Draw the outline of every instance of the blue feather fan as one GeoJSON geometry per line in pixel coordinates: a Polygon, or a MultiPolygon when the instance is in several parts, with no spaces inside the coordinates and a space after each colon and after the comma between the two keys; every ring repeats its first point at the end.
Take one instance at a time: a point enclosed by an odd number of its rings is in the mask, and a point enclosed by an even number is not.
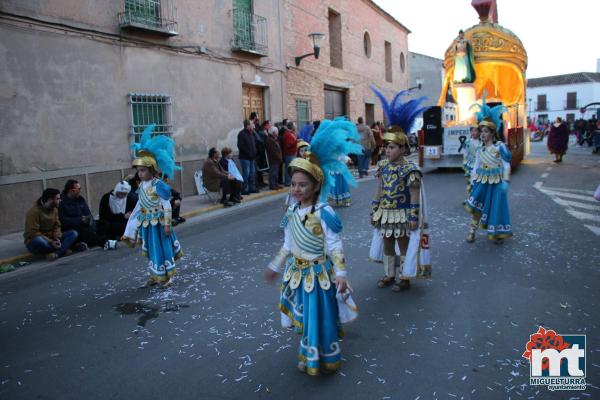
{"type": "Polygon", "coordinates": [[[486,102],[485,95],[482,99],[482,104],[474,104],[469,108],[479,108],[479,111],[475,113],[478,123],[485,119],[490,119],[496,126],[496,130],[498,130],[502,123],[502,113],[509,111],[504,105],[500,104],[493,107],[488,106],[486,102]]]}
{"type": "Polygon", "coordinates": [[[174,170],[180,170],[181,168],[175,165],[175,143],[173,139],[163,135],[159,135],[151,136],[156,126],[154,123],[144,129],[141,136],[140,143],[136,143],[131,146],[136,152],[141,151],[145,151],[153,155],[162,174],[167,176],[172,179],[174,176],[174,170]]]}
{"type": "Polygon", "coordinates": [[[412,99],[406,102],[402,102],[402,97],[407,95],[411,92],[408,90],[398,92],[390,103],[386,98],[377,88],[371,85],[371,88],[380,101],[384,112],[390,126],[399,126],[406,134],[410,133],[410,130],[417,116],[427,109],[427,107],[423,107],[421,103],[427,99],[427,97],[421,97],[416,99],[412,99]]]}
{"type": "Polygon", "coordinates": [[[321,190],[321,201],[326,201],[327,195],[335,184],[335,178],[333,173],[340,173],[350,186],[356,186],[356,182],[349,170],[345,162],[345,157],[349,154],[362,154],[363,149],[360,143],[360,135],[357,131],[355,124],[345,118],[341,117],[334,120],[322,120],[318,129],[311,141],[310,148],[310,152],[317,158],[324,175],[324,180],[321,190]]]}

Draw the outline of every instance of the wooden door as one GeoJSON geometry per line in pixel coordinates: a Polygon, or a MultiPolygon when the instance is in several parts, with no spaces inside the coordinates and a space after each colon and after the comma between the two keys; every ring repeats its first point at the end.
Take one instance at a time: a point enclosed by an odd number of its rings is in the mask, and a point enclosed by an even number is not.
{"type": "Polygon", "coordinates": [[[256,112],[258,116],[259,121],[263,122],[264,118],[264,103],[263,88],[244,84],[243,87],[243,111],[244,119],[249,119],[249,117],[252,112],[256,112]]]}
{"type": "Polygon", "coordinates": [[[346,102],[345,91],[341,90],[329,89],[325,89],[325,119],[332,119],[339,116],[346,116],[346,102]]]}
{"type": "Polygon", "coordinates": [[[375,108],[373,104],[365,104],[365,122],[369,127],[373,125],[375,121],[375,112],[374,108],[375,108]]]}

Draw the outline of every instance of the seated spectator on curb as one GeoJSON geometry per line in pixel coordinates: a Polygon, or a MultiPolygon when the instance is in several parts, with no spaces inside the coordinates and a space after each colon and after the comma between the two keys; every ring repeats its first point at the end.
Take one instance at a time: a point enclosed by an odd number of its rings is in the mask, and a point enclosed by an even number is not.
{"type": "Polygon", "coordinates": [[[127,197],[132,188],[127,181],[119,181],[113,190],[103,195],[100,202],[99,209],[99,218],[98,229],[102,231],[107,238],[113,240],[120,240],[125,230],[128,220],[133,208],[128,209],[128,204],[127,197]]]}
{"type": "Polygon", "coordinates": [[[224,170],[219,163],[220,154],[218,150],[214,147],[209,150],[208,159],[205,161],[202,169],[203,173],[202,177],[203,183],[207,190],[213,192],[218,192],[221,188],[222,194],[221,203],[226,207],[233,206],[232,202],[239,203],[240,199],[235,197],[232,181],[235,181],[235,178],[224,170]],[[227,195],[229,195],[229,202],[227,199],[227,195]]]}
{"type": "Polygon", "coordinates": [[[86,201],[81,195],[81,187],[78,181],[70,179],[66,183],[63,191],[61,195],[61,200],[59,208],[59,219],[64,230],[76,230],[78,234],[77,242],[85,243],[88,247],[97,246],[104,246],[104,241],[99,238],[96,231],[95,222],[86,201]]]}
{"type": "Polygon", "coordinates": [[[170,202],[172,210],[172,225],[175,226],[186,221],[186,219],[180,216],[180,214],[182,199],[181,194],[172,187],[170,179],[167,175],[164,175],[163,179],[169,185],[170,189],[170,202]]]}
{"type": "Polygon", "coordinates": [[[241,194],[243,183],[243,178],[236,164],[233,159],[233,150],[228,147],[224,147],[221,151],[221,156],[219,163],[225,172],[226,172],[233,176],[236,179],[231,182],[233,190],[233,199],[241,200],[242,198],[241,194]]]}
{"type": "MultiPolygon", "coordinates": [[[[57,209],[61,201],[60,191],[56,189],[48,188],[43,191],[42,195],[28,211],[26,215],[24,234],[24,242],[27,249],[34,254],[45,254],[47,260],[52,261],[60,257],[67,255],[71,252],[70,248],[75,242],[78,235],[75,230],[70,230],[62,232],[57,209]]],[[[85,246],[77,245],[76,250],[85,250],[85,246]]]]}

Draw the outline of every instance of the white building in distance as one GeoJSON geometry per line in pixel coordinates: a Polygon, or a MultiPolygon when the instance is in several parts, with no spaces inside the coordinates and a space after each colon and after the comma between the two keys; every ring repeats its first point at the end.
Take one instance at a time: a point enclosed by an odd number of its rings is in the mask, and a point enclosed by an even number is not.
{"type": "Polygon", "coordinates": [[[589,119],[594,116],[598,117],[600,112],[600,105],[590,106],[583,115],[579,110],[591,103],[600,102],[600,71],[595,72],[584,72],[553,76],[529,79],[527,83],[527,95],[528,117],[536,122],[554,121],[558,116],[567,121],[574,121],[581,118],[589,119]]]}

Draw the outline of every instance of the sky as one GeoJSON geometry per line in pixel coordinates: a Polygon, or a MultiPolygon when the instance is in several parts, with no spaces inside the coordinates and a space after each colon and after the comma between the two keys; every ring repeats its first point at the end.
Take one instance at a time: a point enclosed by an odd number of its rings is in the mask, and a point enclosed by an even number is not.
{"type": "MultiPolygon", "coordinates": [[[[528,55],[527,78],[533,78],[579,72],[596,72],[596,61],[600,56],[600,37],[598,31],[600,16],[600,0],[497,0],[498,16],[499,24],[515,33],[522,41],[528,55]]],[[[478,23],[478,15],[471,5],[471,0],[375,0],[373,1],[412,31],[408,39],[410,51],[442,59],[445,51],[460,29],[466,29],[478,23]]]]}

